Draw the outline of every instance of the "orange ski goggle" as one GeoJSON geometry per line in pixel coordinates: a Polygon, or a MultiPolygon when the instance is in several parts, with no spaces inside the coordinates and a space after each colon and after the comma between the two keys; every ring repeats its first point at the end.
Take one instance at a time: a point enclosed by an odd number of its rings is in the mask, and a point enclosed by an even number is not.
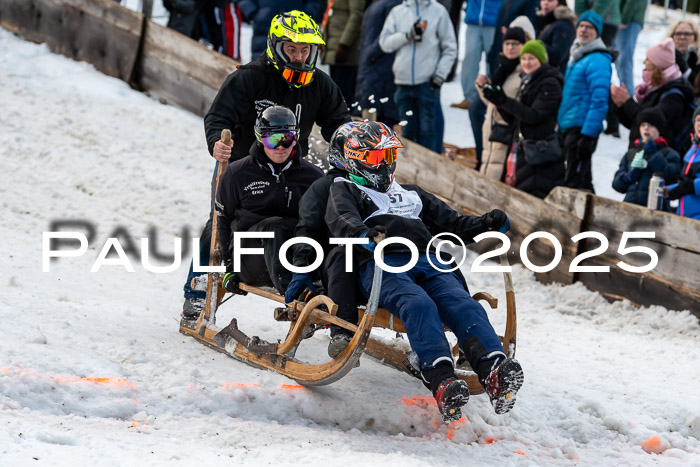
{"type": "Polygon", "coordinates": [[[345,153],[346,157],[357,160],[366,165],[373,166],[377,166],[384,162],[389,165],[393,164],[397,158],[397,148],[393,148],[377,150],[355,150],[345,147],[345,153]]]}
{"type": "Polygon", "coordinates": [[[282,72],[282,76],[290,83],[296,85],[300,85],[304,86],[308,85],[311,81],[313,77],[313,72],[304,72],[294,71],[290,69],[286,68],[282,72]]]}

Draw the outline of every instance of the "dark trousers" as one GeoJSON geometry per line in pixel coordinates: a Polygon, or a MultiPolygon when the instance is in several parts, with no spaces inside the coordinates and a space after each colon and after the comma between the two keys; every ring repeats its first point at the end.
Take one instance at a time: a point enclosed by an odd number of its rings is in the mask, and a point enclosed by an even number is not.
{"type": "Polygon", "coordinates": [[[406,120],[406,124],[403,128],[403,136],[406,138],[432,150],[436,149],[435,120],[436,101],[439,96],[437,89],[432,89],[430,83],[427,82],[422,84],[414,86],[402,85],[397,85],[395,96],[395,100],[398,110],[400,120],[406,120]]]}
{"type": "Polygon", "coordinates": [[[580,128],[570,128],[564,135],[564,151],[566,159],[566,164],[565,185],[569,187],[590,191],[595,193],[592,182],[592,171],[591,158],[584,160],[579,160],[577,152],[577,146],[581,137],[580,128]]]}
{"type": "MultiPolygon", "coordinates": [[[[352,272],[346,271],[346,246],[337,246],[328,252],[324,262],[323,273],[323,281],[327,290],[327,294],[338,306],[336,316],[344,320],[354,324],[358,324],[358,314],[357,310],[358,302],[358,289],[357,285],[358,269],[358,265],[354,263],[352,272]]],[[[335,335],[342,329],[332,324],[331,329],[331,335],[335,335]]]]}
{"type": "MultiPolygon", "coordinates": [[[[471,297],[455,274],[438,271],[432,267],[425,256],[421,255],[417,263],[410,271],[403,273],[383,273],[379,304],[401,319],[407,333],[411,347],[417,353],[423,371],[435,368],[442,362],[451,363],[451,349],[443,328],[443,323],[455,334],[472,368],[477,368],[480,360],[485,356],[494,352],[503,352],[503,348],[499,339],[490,323],[483,307],[471,297]]],[[[369,295],[374,274],[374,259],[363,266],[360,271],[360,281],[363,293],[369,295]]],[[[402,266],[409,262],[410,254],[389,254],[383,259],[388,266],[402,266]]],[[[433,264],[437,264],[437,258],[431,254],[433,264]]]]}
{"type": "MultiPolygon", "coordinates": [[[[608,134],[619,130],[619,120],[614,110],[615,105],[611,98],[609,98],[608,107],[608,111],[606,115],[606,130],[608,134]]],[[[601,38],[607,47],[614,47],[615,40],[618,32],[618,27],[607,24],[604,24],[601,38]]],[[[632,93],[633,93],[633,90],[628,90],[632,93]]]]}
{"type": "Polygon", "coordinates": [[[477,161],[477,165],[474,169],[478,171],[480,167],[483,147],[482,134],[482,128],[485,120],[486,106],[479,97],[475,101],[471,102],[468,110],[470,122],[475,142],[477,161]]]}
{"type": "MultiPolygon", "coordinates": [[[[270,217],[249,228],[247,232],[274,232],[274,238],[254,239],[244,239],[240,242],[243,248],[257,248],[261,247],[265,250],[263,255],[241,255],[241,270],[238,277],[241,281],[253,286],[264,286],[273,285],[281,295],[284,295],[293,274],[283,266],[279,259],[279,252],[283,243],[294,236],[294,228],[299,220],[295,219],[276,217],[270,217]]],[[[233,237],[230,244],[233,245],[233,237]]]]}
{"type": "MultiPolygon", "coordinates": [[[[214,201],[216,192],[216,177],[219,165],[219,161],[216,161],[211,181],[210,192],[210,211],[208,220],[200,235],[199,246],[199,266],[208,266],[210,259],[210,251],[214,205],[214,201]]],[[[203,291],[198,291],[191,288],[191,283],[192,279],[203,274],[202,272],[194,272],[193,267],[193,261],[192,259],[185,284],[183,288],[185,299],[203,299],[207,294],[203,291]]]]}
{"type": "MultiPolygon", "coordinates": [[[[357,79],[357,66],[342,66],[330,65],[330,75],[334,82],[338,85],[349,109],[355,101],[354,99],[357,79]]],[[[356,107],[351,107],[355,110],[356,110],[356,107]]]]}

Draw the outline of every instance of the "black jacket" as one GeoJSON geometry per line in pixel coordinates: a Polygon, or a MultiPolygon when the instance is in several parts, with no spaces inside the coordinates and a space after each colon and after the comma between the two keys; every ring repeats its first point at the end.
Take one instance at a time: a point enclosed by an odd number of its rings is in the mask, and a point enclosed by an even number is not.
{"type": "Polygon", "coordinates": [[[541,140],[546,138],[552,134],[557,124],[557,116],[562,97],[563,75],[556,69],[546,63],[536,70],[530,76],[524,75],[516,99],[509,98],[501,108],[502,115],[508,120],[519,126],[520,131],[525,139],[541,140]]]}
{"type": "MultiPolygon", "coordinates": [[[[459,214],[434,196],[415,185],[404,185],[405,190],[415,191],[420,197],[422,204],[419,220],[390,214],[371,216],[377,209],[377,205],[353,183],[339,182],[331,185],[325,220],[332,236],[344,238],[357,238],[365,231],[374,226],[381,225],[387,228],[386,237],[403,237],[413,242],[418,249],[419,254],[423,254],[432,237],[440,233],[449,232],[456,234],[467,244],[473,243],[473,237],[487,231],[481,217],[459,214]],[[362,219],[367,219],[366,224],[362,219]]],[[[363,264],[373,258],[372,254],[364,248],[356,246],[358,264],[363,264]]],[[[385,249],[385,253],[405,253],[411,250],[400,244],[391,244],[385,249]]]]}
{"type": "Polygon", "coordinates": [[[693,111],[690,105],[694,97],[693,89],[685,78],[678,78],[663,85],[646,96],[640,104],[630,97],[621,107],[614,106],[615,112],[622,124],[630,130],[628,147],[633,148],[636,140],[640,137],[639,127],[641,123],[639,119],[641,112],[647,108],[656,107],[661,110],[665,117],[666,127],[661,130],[661,135],[677,153],[683,154],[690,148],[691,142],[690,137],[685,138],[682,134],[689,128],[688,124],[691,120],[693,111]]]}
{"type": "MultiPolygon", "coordinates": [[[[318,241],[324,249],[324,256],[331,249],[328,242],[329,230],[324,218],[326,212],[330,188],[335,178],[340,177],[345,178],[348,173],[336,168],[331,168],[327,175],[315,181],[304,194],[299,204],[299,220],[295,230],[295,237],[307,237],[318,241]]],[[[300,243],[293,246],[293,265],[300,267],[308,266],[313,263],[316,257],[316,253],[312,246],[305,243],[300,243]]]]}
{"type": "Polygon", "coordinates": [[[545,44],[547,52],[548,63],[559,70],[563,74],[565,74],[569,59],[569,52],[572,44],[575,38],[575,28],[576,16],[566,5],[560,5],[545,15],[536,15],[534,24],[538,38],[545,44]]]}
{"type": "Polygon", "coordinates": [[[312,183],[324,174],[321,170],[301,158],[299,145],[295,146],[291,162],[277,167],[267,158],[260,144],[256,143],[250,148],[250,155],[229,165],[226,172],[222,175],[216,197],[216,207],[219,218],[217,227],[223,259],[228,261],[232,256],[232,233],[238,231],[246,231],[252,226],[269,217],[297,218],[300,199],[312,183]]]}
{"type": "MultiPolygon", "coordinates": [[[[501,111],[504,117],[510,116],[511,121],[519,128],[523,138],[536,141],[544,140],[555,133],[558,111],[562,96],[563,77],[557,69],[545,63],[522,82],[517,99],[508,98],[501,111]]],[[[565,169],[563,158],[555,163],[533,167],[527,163],[520,145],[516,165],[516,188],[534,195],[543,198],[556,186],[564,184],[565,169]]]]}
{"type": "Polygon", "coordinates": [[[234,143],[232,151],[231,162],[248,156],[248,151],[255,140],[254,127],[258,112],[270,105],[282,105],[288,107],[297,115],[301,136],[299,142],[304,156],[308,153],[308,139],[314,123],[320,126],[323,137],[328,141],[340,124],[350,121],[348,108],[338,87],[327,74],[317,69],[310,84],[299,89],[289,85],[263,54],[256,60],[241,66],[226,78],[204,119],[205,131],[209,152],[212,154],[214,143],[220,139],[221,129],[231,129],[234,143]]]}

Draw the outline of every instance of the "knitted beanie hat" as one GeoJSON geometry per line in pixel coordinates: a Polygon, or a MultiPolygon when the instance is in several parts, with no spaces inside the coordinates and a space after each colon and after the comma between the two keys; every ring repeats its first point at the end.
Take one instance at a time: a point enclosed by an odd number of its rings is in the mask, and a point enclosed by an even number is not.
{"type": "Polygon", "coordinates": [[[588,10],[580,15],[577,24],[577,28],[581,21],[586,21],[592,24],[596,28],[599,38],[602,34],[603,28],[603,18],[592,10],[588,10]]]}
{"type": "Polygon", "coordinates": [[[646,55],[649,60],[657,67],[663,70],[675,64],[675,46],[673,40],[670,38],[665,38],[659,43],[649,48],[646,55]]]}
{"type": "Polygon", "coordinates": [[[524,44],[521,50],[520,54],[521,58],[523,54],[528,53],[533,55],[543,64],[547,62],[547,55],[546,48],[544,44],[541,40],[531,40],[524,44]]]}
{"type": "Polygon", "coordinates": [[[528,40],[535,40],[536,36],[535,28],[530,20],[527,16],[522,15],[517,17],[509,24],[509,28],[519,27],[525,32],[526,36],[530,36],[528,40]]]}
{"type": "Polygon", "coordinates": [[[639,118],[639,123],[647,123],[656,127],[659,132],[663,132],[666,125],[665,116],[661,110],[655,107],[651,107],[641,111],[639,118]]]}
{"type": "Polygon", "coordinates": [[[512,27],[507,29],[503,37],[503,41],[512,40],[519,42],[522,44],[526,43],[525,33],[523,29],[519,27],[512,27]]]}

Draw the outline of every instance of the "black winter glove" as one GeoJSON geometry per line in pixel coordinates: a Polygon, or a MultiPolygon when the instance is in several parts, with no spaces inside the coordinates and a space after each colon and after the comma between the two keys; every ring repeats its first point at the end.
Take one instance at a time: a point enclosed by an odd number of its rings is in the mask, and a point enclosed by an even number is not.
{"type": "Polygon", "coordinates": [[[412,26],[410,30],[406,34],[406,36],[409,41],[415,42],[419,42],[422,40],[423,28],[421,24],[421,18],[418,18],[416,22],[412,26]]]}
{"type": "Polygon", "coordinates": [[[345,65],[348,61],[350,53],[350,48],[347,46],[339,43],[335,52],[335,66],[345,65]]]}
{"type": "Polygon", "coordinates": [[[580,138],[577,144],[577,157],[579,161],[590,160],[596,148],[597,140],[588,136],[581,134],[580,138]]]}
{"type": "Polygon", "coordinates": [[[440,88],[443,84],[445,80],[445,79],[436,74],[431,77],[430,81],[431,85],[430,83],[431,90],[435,90],[440,88]]]}
{"type": "Polygon", "coordinates": [[[696,193],[694,183],[695,183],[695,179],[694,175],[690,174],[683,174],[679,179],[677,186],[672,189],[668,191],[669,198],[674,200],[679,198],[685,195],[695,195],[696,193]]]}
{"type": "Polygon", "coordinates": [[[502,106],[507,102],[507,97],[504,92],[500,85],[492,85],[488,83],[484,85],[483,90],[484,97],[489,101],[498,107],[502,106]]]}
{"type": "Polygon", "coordinates": [[[222,283],[223,288],[229,292],[235,294],[244,296],[248,294],[248,292],[240,289],[239,284],[240,280],[236,277],[236,273],[233,272],[232,260],[225,260],[226,271],[222,283]]]}
{"type": "Polygon", "coordinates": [[[510,223],[509,219],[506,214],[502,211],[498,209],[495,209],[481,216],[481,220],[482,224],[488,231],[492,231],[497,230],[504,234],[510,227],[510,223]]]}

